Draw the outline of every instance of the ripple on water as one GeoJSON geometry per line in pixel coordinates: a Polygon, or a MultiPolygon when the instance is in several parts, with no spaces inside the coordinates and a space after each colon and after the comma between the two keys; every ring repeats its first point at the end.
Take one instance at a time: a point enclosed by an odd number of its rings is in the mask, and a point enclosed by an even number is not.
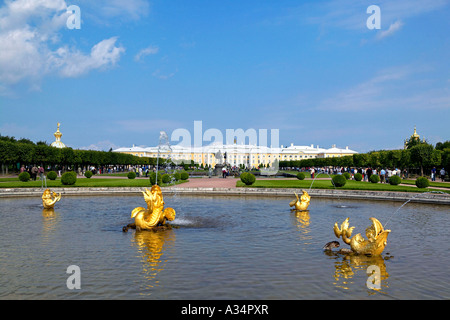
{"type": "Polygon", "coordinates": [[[123,234],[122,227],[131,222],[130,214],[135,207],[145,205],[141,197],[122,197],[68,197],[59,202],[53,214],[44,214],[38,198],[10,199],[0,201],[0,224],[7,227],[0,234],[0,298],[37,299],[145,299],[354,299],[450,298],[446,287],[449,277],[446,267],[450,262],[447,232],[449,225],[449,209],[445,206],[422,205],[409,203],[392,216],[401,203],[340,200],[313,199],[308,213],[296,214],[290,210],[287,199],[263,198],[165,197],[166,205],[174,208],[178,214],[172,223],[176,228],[160,233],[130,231],[123,234]],[[355,233],[365,234],[365,228],[370,225],[369,217],[376,217],[383,223],[389,219],[390,234],[385,252],[380,260],[358,260],[335,254],[327,255],[322,250],[323,244],[336,239],[332,229],[335,222],[342,223],[348,216],[355,233]],[[383,272],[382,288],[379,292],[367,289],[367,266],[377,264],[383,272]],[[80,266],[82,291],[67,290],[67,267],[73,264],[80,266]]]}

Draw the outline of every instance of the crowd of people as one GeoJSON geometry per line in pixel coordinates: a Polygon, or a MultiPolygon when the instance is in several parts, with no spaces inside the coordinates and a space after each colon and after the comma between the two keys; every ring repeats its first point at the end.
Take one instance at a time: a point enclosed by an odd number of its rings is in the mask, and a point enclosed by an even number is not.
{"type": "MultiPolygon", "coordinates": [[[[348,172],[353,180],[356,173],[360,173],[362,176],[362,181],[369,181],[371,175],[375,174],[379,176],[381,183],[389,183],[390,177],[396,175],[406,180],[409,176],[409,172],[405,169],[401,170],[397,168],[373,168],[369,167],[361,168],[337,167],[321,167],[317,168],[313,167],[310,168],[289,168],[287,169],[298,171],[309,172],[311,177],[311,178],[315,179],[316,175],[321,173],[329,175],[344,174],[342,173],[348,172]]],[[[439,172],[439,177],[443,183],[447,174],[446,170],[443,167],[439,172]]],[[[436,181],[436,177],[438,173],[435,167],[430,171],[430,176],[432,181],[436,181]]]]}

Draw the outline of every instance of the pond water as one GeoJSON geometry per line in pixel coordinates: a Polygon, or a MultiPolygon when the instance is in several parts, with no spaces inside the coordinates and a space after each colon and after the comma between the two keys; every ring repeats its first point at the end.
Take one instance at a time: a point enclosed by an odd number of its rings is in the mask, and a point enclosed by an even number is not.
{"type": "Polygon", "coordinates": [[[124,233],[121,228],[131,222],[130,215],[133,208],[146,205],[142,196],[99,197],[65,197],[57,203],[54,212],[44,212],[40,198],[0,199],[0,245],[0,299],[277,299],[281,300],[304,299],[449,299],[450,261],[449,229],[450,208],[443,205],[408,204],[391,218],[402,203],[319,199],[313,198],[308,213],[299,214],[290,211],[288,198],[165,196],[165,204],[176,209],[176,219],[171,223],[178,228],[157,233],[131,231],[124,233]],[[371,224],[369,217],[376,217],[383,224],[390,220],[387,228],[391,230],[386,248],[380,258],[350,257],[335,253],[327,253],[322,250],[323,244],[337,239],[343,247],[349,247],[335,237],[332,229],[335,222],[339,225],[348,217],[355,228],[353,234],[360,233],[365,237],[365,228],[371,224]],[[70,265],[79,266],[81,289],[68,290],[67,281],[71,274],[66,271],[70,265]],[[376,265],[382,273],[379,290],[368,285],[369,267],[376,265]]]}

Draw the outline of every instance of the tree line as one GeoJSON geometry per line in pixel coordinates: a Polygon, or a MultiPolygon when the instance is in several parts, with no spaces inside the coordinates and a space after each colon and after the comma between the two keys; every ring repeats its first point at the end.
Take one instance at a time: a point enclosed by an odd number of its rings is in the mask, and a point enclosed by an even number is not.
{"type": "Polygon", "coordinates": [[[407,149],[402,150],[385,150],[373,151],[366,153],[340,157],[307,159],[292,161],[280,161],[280,168],[297,167],[295,168],[318,167],[352,167],[393,168],[412,170],[417,170],[422,177],[425,173],[429,173],[433,167],[440,168],[444,168],[448,173],[450,170],[450,141],[436,143],[436,147],[426,142],[410,143],[407,149]]]}
{"type": "Polygon", "coordinates": [[[62,168],[67,167],[74,169],[79,167],[90,166],[127,165],[156,165],[156,159],[112,152],[88,150],[73,149],[68,147],[61,149],[53,147],[42,141],[35,143],[28,139],[23,139],[17,140],[13,137],[3,136],[0,135],[0,164],[7,169],[15,171],[19,169],[21,165],[39,165],[45,167],[58,167],[62,168]]]}

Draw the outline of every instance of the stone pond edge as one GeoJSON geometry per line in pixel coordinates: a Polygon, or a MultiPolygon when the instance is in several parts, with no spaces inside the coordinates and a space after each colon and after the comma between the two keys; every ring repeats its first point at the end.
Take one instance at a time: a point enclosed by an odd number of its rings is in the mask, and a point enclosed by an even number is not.
{"type": "MultiPolygon", "coordinates": [[[[311,197],[338,199],[369,200],[379,200],[400,201],[404,202],[408,200],[412,202],[450,205],[450,194],[428,193],[398,192],[386,191],[350,190],[316,189],[307,190],[311,197]]],[[[300,194],[302,189],[286,188],[218,188],[207,187],[187,188],[177,188],[170,187],[162,189],[164,195],[184,195],[207,196],[249,196],[278,197],[287,197],[292,198],[295,192],[300,194]]],[[[100,195],[105,196],[140,195],[144,188],[140,187],[105,187],[79,188],[74,187],[70,188],[55,188],[52,190],[65,196],[96,196],[100,195]]],[[[30,197],[41,196],[44,189],[40,188],[4,188],[0,190],[0,198],[21,197],[30,197]]]]}

